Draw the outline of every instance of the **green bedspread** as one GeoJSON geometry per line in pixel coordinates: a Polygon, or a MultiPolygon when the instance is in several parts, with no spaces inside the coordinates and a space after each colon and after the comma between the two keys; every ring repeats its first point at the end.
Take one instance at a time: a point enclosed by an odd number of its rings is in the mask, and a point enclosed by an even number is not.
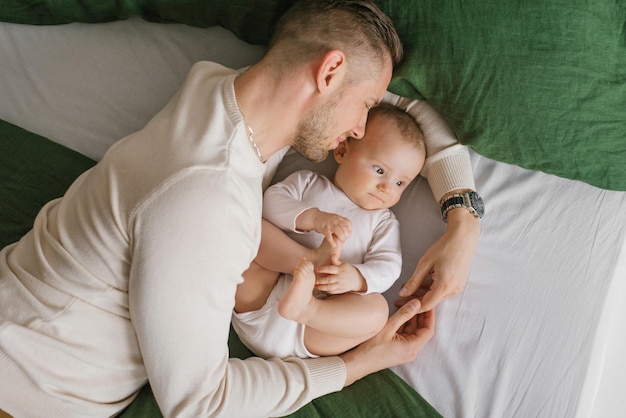
{"type": "MultiPolygon", "coordinates": [[[[95,164],[93,160],[40,136],[0,120],[0,248],[18,240],[32,227],[34,218],[42,206],[49,201],[62,195],[74,179],[95,164]]],[[[389,369],[367,377],[340,392],[331,394],[318,399],[294,413],[292,417],[406,417],[427,418],[440,416],[421,396],[389,369]]],[[[135,400],[120,417],[126,418],[157,418],[161,416],[149,386],[146,385],[135,400]]],[[[235,334],[231,332],[229,346],[232,357],[247,358],[252,353],[243,346],[235,334]]]]}
{"type": "MultiPolygon", "coordinates": [[[[605,189],[626,190],[626,4],[626,0],[527,0],[464,2],[460,0],[377,0],[383,10],[394,20],[405,45],[407,59],[394,76],[390,89],[401,95],[429,100],[443,115],[461,141],[486,157],[588,183],[605,189]]],[[[36,24],[54,24],[70,22],[98,22],[138,15],[152,21],[184,23],[201,27],[222,25],[250,43],[265,44],[277,18],[295,0],[229,0],[63,0],[3,0],[0,4],[0,20],[36,24]]]]}

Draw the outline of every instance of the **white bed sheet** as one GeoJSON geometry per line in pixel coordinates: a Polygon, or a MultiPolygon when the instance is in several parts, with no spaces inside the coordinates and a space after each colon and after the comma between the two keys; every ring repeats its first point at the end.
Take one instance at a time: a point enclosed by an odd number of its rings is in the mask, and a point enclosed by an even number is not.
{"type": "MultiPolygon", "coordinates": [[[[626,383],[626,333],[626,193],[604,191],[588,185],[490,160],[471,152],[476,184],[487,204],[479,245],[467,286],[460,295],[437,306],[437,334],[414,363],[393,369],[446,417],[612,417],[621,414],[620,400],[626,383]]],[[[28,26],[0,23],[0,118],[47,137],[97,160],[113,142],[141,128],[174,94],[192,64],[199,60],[215,60],[232,67],[244,67],[260,57],[264,48],[246,44],[222,28],[199,29],[177,24],[153,24],[134,17],[126,21],[90,25],[28,26]]],[[[405,259],[402,278],[387,295],[391,304],[402,280],[408,277],[418,258],[445,228],[424,178],[418,180],[395,210],[401,221],[405,259]]],[[[301,160],[290,156],[279,170],[280,175],[302,166],[301,160]]]]}
{"type": "Polygon", "coordinates": [[[54,26],[34,26],[0,23],[0,118],[74,149],[93,159],[100,159],[113,142],[140,129],[173,97],[185,78],[192,64],[201,60],[214,60],[232,68],[242,68],[259,59],[265,48],[244,43],[222,27],[203,29],[176,24],[156,24],[134,17],[128,20],[101,24],[70,24],[54,26]]]}
{"type": "MultiPolygon", "coordinates": [[[[623,394],[625,365],[626,275],[624,240],[626,233],[626,194],[602,190],[583,184],[493,161],[471,153],[476,185],[487,203],[479,244],[467,285],[460,295],[438,306],[436,336],[413,364],[395,368],[396,372],[413,386],[446,417],[613,417],[622,415],[618,402],[623,394]]],[[[403,238],[404,248],[416,248],[418,255],[425,248],[420,236],[430,233],[430,224],[437,222],[433,207],[427,219],[413,220],[403,238]]],[[[423,183],[417,192],[424,201],[430,192],[423,183]]],[[[411,254],[406,257],[408,270],[418,260],[411,254]]],[[[399,214],[410,220],[410,206],[406,205],[399,214]]]]}

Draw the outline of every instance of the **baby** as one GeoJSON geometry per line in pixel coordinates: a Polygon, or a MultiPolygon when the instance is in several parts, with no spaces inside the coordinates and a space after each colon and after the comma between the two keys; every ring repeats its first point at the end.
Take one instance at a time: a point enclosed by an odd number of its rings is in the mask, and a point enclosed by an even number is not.
{"type": "MultiPolygon", "coordinates": [[[[341,354],[377,334],[385,324],[389,315],[387,302],[382,295],[401,274],[401,258],[399,224],[390,208],[399,201],[404,191],[421,170],[425,160],[425,147],[422,132],[412,116],[391,104],[381,104],[370,111],[365,136],[361,139],[348,138],[333,151],[338,166],[333,180],[308,170],[297,171],[282,181],[268,188],[265,194],[263,213],[265,219],[287,232],[292,239],[309,248],[319,248],[327,253],[330,261],[316,268],[310,260],[301,259],[292,274],[280,274],[255,263],[244,273],[244,282],[238,286],[232,324],[242,342],[260,357],[313,357],[341,354]]],[[[280,256],[288,250],[281,240],[272,241],[262,240],[261,250],[280,256]]]]}

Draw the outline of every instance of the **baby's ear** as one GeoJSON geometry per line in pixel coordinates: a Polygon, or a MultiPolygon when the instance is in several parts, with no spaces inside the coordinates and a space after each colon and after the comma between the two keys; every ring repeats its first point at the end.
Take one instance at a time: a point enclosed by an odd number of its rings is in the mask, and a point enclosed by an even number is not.
{"type": "Polygon", "coordinates": [[[334,155],[335,161],[339,164],[341,164],[346,153],[348,149],[348,140],[343,140],[345,141],[340,142],[336,148],[334,150],[334,155]]]}

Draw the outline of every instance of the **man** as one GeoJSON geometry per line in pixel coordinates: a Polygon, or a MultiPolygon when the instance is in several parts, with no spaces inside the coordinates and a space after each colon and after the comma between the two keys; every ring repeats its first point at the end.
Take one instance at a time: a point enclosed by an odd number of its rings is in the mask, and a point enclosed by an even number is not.
{"type": "Polygon", "coordinates": [[[367,0],[325,1],[301,1],[282,18],[264,58],[242,73],[211,63],[196,63],[178,94],[142,130],[116,143],[99,163],[76,180],[63,197],[43,207],[30,231],[22,240],[0,251],[0,408],[13,416],[111,416],[125,408],[148,379],[164,416],[264,416],[290,413],[320,395],[339,390],[371,372],[412,360],[434,332],[433,312],[416,317],[420,302],[412,300],[393,316],[380,334],[343,356],[304,360],[228,359],[227,339],[236,286],[257,251],[260,238],[262,178],[266,168],[264,160],[290,144],[309,158],[318,159],[348,136],[362,137],[368,109],[381,100],[395,64],[401,59],[401,45],[389,19],[367,0]]]}

